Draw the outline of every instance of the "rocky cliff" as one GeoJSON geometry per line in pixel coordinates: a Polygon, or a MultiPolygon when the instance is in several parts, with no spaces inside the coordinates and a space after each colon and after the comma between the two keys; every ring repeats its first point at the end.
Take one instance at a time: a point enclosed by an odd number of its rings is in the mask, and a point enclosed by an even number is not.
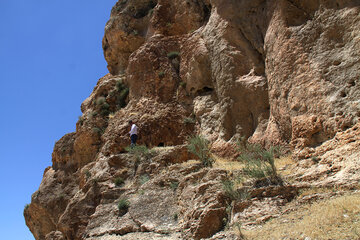
{"type": "Polygon", "coordinates": [[[340,186],[351,190],[359,183],[360,135],[359,131],[360,103],[360,1],[352,0],[119,0],[112,9],[110,19],[106,25],[102,44],[109,74],[100,79],[90,96],[81,105],[82,115],[76,125],[76,132],[67,134],[55,144],[52,160],[53,165],[45,170],[43,180],[38,190],[33,194],[31,203],[24,211],[26,222],[36,239],[65,239],[69,240],[88,239],[199,239],[203,238],[222,239],[235,239],[239,237],[224,229],[226,222],[236,222],[239,217],[243,223],[254,221],[258,223],[281,212],[280,207],[296,199],[299,189],[314,186],[340,186]],[[185,145],[188,137],[199,133],[210,141],[212,153],[234,161],[234,143],[244,136],[250,143],[259,143],[265,146],[281,145],[291,150],[294,162],[285,184],[259,187],[250,184],[250,199],[233,203],[231,213],[228,206],[231,202],[222,185],[224,181],[235,174],[241,174],[241,170],[233,171],[216,165],[212,168],[203,168],[187,150],[185,145]],[[139,155],[128,153],[124,149],[129,145],[128,120],[136,122],[140,130],[138,143],[154,149],[148,153],[139,155]],[[127,206],[123,212],[117,207],[121,201],[127,206]],[[258,211],[259,201],[265,208],[258,211]]]}

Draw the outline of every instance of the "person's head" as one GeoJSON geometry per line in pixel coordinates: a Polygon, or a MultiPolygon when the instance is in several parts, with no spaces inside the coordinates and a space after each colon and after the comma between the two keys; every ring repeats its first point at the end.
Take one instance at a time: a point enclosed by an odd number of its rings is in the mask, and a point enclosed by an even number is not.
{"type": "Polygon", "coordinates": [[[130,119],[128,123],[130,124],[128,125],[131,125],[133,124],[133,121],[131,120],[130,119]]]}

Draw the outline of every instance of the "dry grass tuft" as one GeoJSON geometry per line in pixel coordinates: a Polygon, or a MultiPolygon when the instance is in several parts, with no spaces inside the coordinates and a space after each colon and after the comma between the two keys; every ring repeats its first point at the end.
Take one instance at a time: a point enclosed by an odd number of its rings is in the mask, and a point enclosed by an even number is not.
{"type": "Polygon", "coordinates": [[[215,156],[214,155],[215,161],[215,162],[213,165],[214,168],[218,168],[226,170],[231,172],[234,171],[241,170],[244,168],[244,164],[240,162],[236,161],[233,161],[229,159],[222,158],[215,156]]]}
{"type": "Polygon", "coordinates": [[[247,239],[304,239],[307,237],[311,239],[360,239],[360,192],[355,193],[317,202],[309,205],[305,205],[298,210],[285,215],[279,218],[274,219],[268,222],[258,229],[243,231],[247,239]]]}

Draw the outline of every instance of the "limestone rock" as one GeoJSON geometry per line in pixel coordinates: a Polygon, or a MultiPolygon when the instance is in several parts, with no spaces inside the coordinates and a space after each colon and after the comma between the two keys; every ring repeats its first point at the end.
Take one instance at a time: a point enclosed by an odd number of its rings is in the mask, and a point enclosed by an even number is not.
{"type": "Polygon", "coordinates": [[[223,232],[225,222],[244,221],[249,225],[261,223],[284,213],[283,207],[294,198],[299,188],[311,186],[339,186],[354,188],[359,181],[359,171],[360,63],[360,2],[356,0],[331,1],[293,0],[173,0],[119,0],[112,9],[110,19],[106,25],[103,43],[104,54],[110,73],[101,78],[90,95],[81,105],[82,115],[77,123],[75,132],[67,134],[56,142],[52,156],[53,166],[46,169],[38,191],[33,194],[31,203],[24,211],[25,220],[36,239],[100,240],[107,239],[236,239],[233,233],[223,232]],[[296,164],[292,172],[293,185],[259,187],[248,184],[251,199],[233,203],[232,212],[227,209],[230,201],[222,188],[222,181],[229,177],[227,170],[203,168],[186,149],[187,138],[200,133],[210,141],[212,151],[223,157],[236,158],[235,143],[241,137],[266,146],[281,144],[291,148],[296,164]],[[138,143],[154,149],[150,156],[138,156],[124,151],[130,145],[128,120],[133,120],[139,127],[138,143]],[[119,210],[118,205],[121,200],[127,200],[129,205],[119,210]]]}

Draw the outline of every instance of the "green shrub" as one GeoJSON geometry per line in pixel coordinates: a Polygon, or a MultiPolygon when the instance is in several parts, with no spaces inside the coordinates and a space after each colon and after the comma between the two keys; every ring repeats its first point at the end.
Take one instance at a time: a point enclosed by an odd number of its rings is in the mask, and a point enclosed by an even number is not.
{"type": "Polygon", "coordinates": [[[101,105],[105,103],[106,102],[106,98],[102,96],[100,98],[99,96],[96,100],[96,105],[101,105]]]}
{"type": "Polygon", "coordinates": [[[129,206],[130,208],[130,202],[125,198],[121,198],[123,199],[120,199],[118,204],[118,208],[120,215],[124,215],[128,210],[129,206]]]}
{"type": "Polygon", "coordinates": [[[170,184],[171,189],[175,191],[176,191],[179,185],[179,182],[175,181],[172,181],[170,184]]]}
{"type": "Polygon", "coordinates": [[[89,179],[91,176],[91,174],[89,170],[86,170],[85,173],[86,179],[89,179]]]}
{"type": "Polygon", "coordinates": [[[150,179],[150,177],[146,174],[142,175],[139,179],[139,184],[142,185],[149,181],[150,179]]]}
{"type": "Polygon", "coordinates": [[[179,86],[185,88],[186,88],[186,82],[182,81],[180,81],[179,86]]]}
{"type": "Polygon", "coordinates": [[[24,207],[24,210],[23,210],[25,214],[25,210],[26,212],[30,206],[30,204],[26,204],[24,207]]]}
{"type": "Polygon", "coordinates": [[[126,99],[129,93],[129,88],[125,85],[121,79],[116,82],[116,89],[117,93],[116,98],[116,102],[119,108],[122,108],[126,106],[126,99]]]}
{"type": "Polygon", "coordinates": [[[171,59],[178,58],[176,57],[180,56],[180,53],[176,51],[172,51],[174,52],[169,52],[167,55],[168,58],[171,59]]]}
{"type": "Polygon", "coordinates": [[[243,170],[244,174],[252,178],[258,179],[265,178],[269,178],[272,180],[278,180],[279,178],[278,174],[276,169],[274,160],[275,156],[280,154],[280,149],[277,147],[271,147],[268,149],[263,148],[260,144],[253,144],[243,141],[238,144],[240,153],[239,160],[245,163],[245,166],[243,170]]]}
{"type": "Polygon", "coordinates": [[[189,151],[190,152],[197,156],[200,160],[204,168],[205,167],[212,167],[213,162],[214,164],[214,160],[211,155],[209,147],[209,141],[203,137],[198,135],[197,135],[195,136],[194,136],[189,139],[187,147],[189,151]]]}
{"type": "Polygon", "coordinates": [[[114,184],[119,187],[120,185],[121,187],[124,183],[124,179],[120,177],[118,177],[114,179],[114,184]]]}
{"type": "Polygon", "coordinates": [[[80,126],[83,125],[84,120],[83,116],[79,116],[78,119],[80,126]]]}
{"type": "Polygon", "coordinates": [[[160,71],[158,74],[159,78],[163,78],[165,76],[165,72],[164,71],[160,71]]]}
{"type": "Polygon", "coordinates": [[[102,135],[104,132],[104,130],[100,128],[96,127],[93,127],[92,129],[93,133],[98,133],[96,134],[102,135]]]}
{"type": "Polygon", "coordinates": [[[185,118],[183,120],[184,125],[185,124],[193,124],[197,121],[193,118],[189,117],[185,118]]]}
{"type": "Polygon", "coordinates": [[[223,189],[225,192],[226,196],[230,198],[232,200],[243,200],[248,198],[249,196],[247,192],[245,191],[238,191],[238,190],[234,188],[234,182],[230,180],[227,179],[227,180],[222,181],[223,189]]]}
{"type": "Polygon", "coordinates": [[[144,145],[135,145],[137,146],[130,147],[126,147],[125,150],[131,154],[133,154],[139,159],[143,157],[147,159],[148,159],[154,156],[156,152],[152,150],[150,150],[144,145]]]}

